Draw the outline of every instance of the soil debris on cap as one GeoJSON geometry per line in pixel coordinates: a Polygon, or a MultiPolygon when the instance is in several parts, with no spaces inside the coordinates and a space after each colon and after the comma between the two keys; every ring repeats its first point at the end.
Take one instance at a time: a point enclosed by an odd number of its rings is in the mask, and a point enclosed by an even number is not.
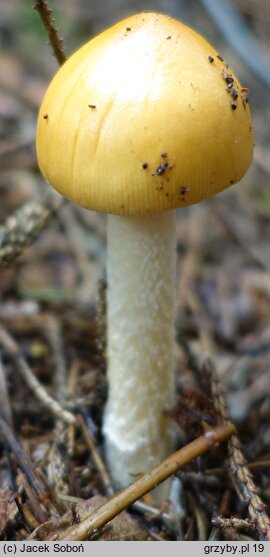
{"type": "Polygon", "coordinates": [[[246,109],[246,104],[250,103],[249,102],[248,93],[249,95],[249,89],[247,88],[242,88],[241,91],[241,96],[244,108],[246,109]]]}
{"type": "Polygon", "coordinates": [[[184,196],[185,194],[186,193],[187,193],[191,190],[186,186],[181,186],[180,189],[180,195],[184,196]]]}
{"type": "Polygon", "coordinates": [[[156,174],[159,175],[159,176],[164,174],[165,173],[167,166],[168,168],[168,163],[161,163],[156,170],[156,174]]]}
{"type": "Polygon", "coordinates": [[[233,99],[236,100],[238,97],[238,93],[236,89],[235,88],[231,88],[233,89],[230,89],[230,92],[233,99]]]}

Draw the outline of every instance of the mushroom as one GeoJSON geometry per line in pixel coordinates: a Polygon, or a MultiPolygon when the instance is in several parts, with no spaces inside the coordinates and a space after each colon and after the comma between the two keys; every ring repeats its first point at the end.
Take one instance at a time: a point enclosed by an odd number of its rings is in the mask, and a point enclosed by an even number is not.
{"type": "Polygon", "coordinates": [[[174,429],[165,411],[175,402],[174,324],[176,249],[175,216],[176,208],[197,203],[223,190],[243,177],[251,162],[253,149],[253,136],[250,112],[247,97],[233,72],[208,42],[191,29],[168,16],[155,13],[141,13],[124,20],[97,36],[72,55],[56,74],[47,91],[40,110],[37,131],[37,157],[42,174],[58,191],[82,207],[108,213],[107,306],[107,346],[109,391],[103,426],[107,462],[116,485],[124,486],[168,455],[174,444],[174,429]]]}

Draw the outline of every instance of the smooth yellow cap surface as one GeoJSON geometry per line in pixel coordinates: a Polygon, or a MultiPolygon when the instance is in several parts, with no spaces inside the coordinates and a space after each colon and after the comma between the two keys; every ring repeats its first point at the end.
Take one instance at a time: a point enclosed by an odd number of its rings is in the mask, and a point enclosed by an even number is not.
{"type": "Polygon", "coordinates": [[[117,214],[136,215],[163,211],[195,203],[219,192],[237,181],[245,174],[252,160],[253,134],[246,89],[242,88],[234,74],[211,45],[194,31],[168,16],[152,13],[142,13],[124,20],[97,36],[72,55],[56,74],[47,91],[40,110],[37,131],[37,154],[39,166],[45,178],[61,193],[83,207],[117,214]]]}

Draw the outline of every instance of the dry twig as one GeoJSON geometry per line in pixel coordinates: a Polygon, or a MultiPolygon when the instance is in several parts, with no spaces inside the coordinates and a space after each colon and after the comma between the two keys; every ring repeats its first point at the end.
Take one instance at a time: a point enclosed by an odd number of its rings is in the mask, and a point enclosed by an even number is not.
{"type": "Polygon", "coordinates": [[[64,350],[62,334],[62,329],[60,319],[56,316],[52,314],[47,314],[45,320],[45,331],[51,352],[53,363],[54,375],[54,379],[56,387],[57,396],[58,400],[62,401],[66,398],[67,390],[67,378],[68,374],[64,354],[64,350]]]}
{"type": "Polygon", "coordinates": [[[108,496],[112,496],[114,493],[110,479],[109,475],[101,458],[98,452],[91,434],[82,416],[78,416],[78,423],[81,429],[85,441],[89,448],[94,462],[96,467],[99,472],[105,489],[108,496]]]}
{"type": "Polygon", "coordinates": [[[242,211],[240,219],[240,211],[228,211],[227,206],[226,209],[220,201],[212,200],[211,202],[214,207],[215,213],[228,231],[251,258],[251,260],[260,265],[269,274],[270,270],[270,266],[267,259],[260,249],[260,243],[255,242],[249,226],[250,220],[250,216],[242,211]]]}
{"type": "Polygon", "coordinates": [[[90,537],[122,511],[173,474],[193,459],[213,448],[218,443],[223,441],[232,435],[236,428],[231,424],[215,427],[186,446],[173,454],[159,465],[153,468],[132,484],[118,493],[108,501],[80,523],[65,530],[63,533],[54,535],[53,539],[77,541],[89,539],[90,537]]]}
{"type": "Polygon", "coordinates": [[[78,299],[84,302],[88,303],[90,299],[95,296],[95,284],[97,280],[96,269],[91,263],[91,259],[83,246],[82,237],[83,239],[83,232],[79,224],[75,213],[71,205],[67,205],[62,213],[59,215],[61,223],[65,231],[66,237],[67,237],[70,249],[76,260],[77,278],[78,283],[77,294],[78,299]]]}
{"type": "Polygon", "coordinates": [[[49,7],[47,0],[37,0],[34,5],[34,9],[38,11],[43,23],[45,29],[48,35],[50,43],[52,47],[55,57],[60,65],[61,65],[65,62],[66,58],[64,51],[63,44],[63,40],[59,36],[57,30],[54,25],[54,20],[52,16],[52,11],[49,7]]]}
{"type": "Polygon", "coordinates": [[[39,382],[33,373],[30,367],[21,354],[19,347],[12,337],[8,333],[0,324],[0,343],[5,349],[8,354],[16,364],[25,382],[32,391],[38,400],[58,418],[68,424],[71,425],[75,424],[76,419],[72,413],[63,409],[61,405],[49,395],[43,386],[39,382]]]}
{"type": "Polygon", "coordinates": [[[36,492],[36,493],[40,495],[45,492],[42,484],[35,474],[33,470],[31,462],[28,457],[18,443],[11,430],[3,418],[0,415],[0,430],[6,442],[11,449],[13,453],[14,453],[22,471],[27,478],[29,485],[31,485],[36,492]]]}
{"type": "MultiPolygon", "coordinates": [[[[229,489],[226,489],[224,493],[222,495],[218,511],[219,516],[228,514],[228,509],[230,501],[231,493],[229,489]]],[[[214,541],[217,539],[218,531],[218,526],[217,528],[212,518],[213,527],[208,539],[210,540],[208,541],[214,541]]]]}
{"type": "Polygon", "coordinates": [[[193,493],[190,490],[187,494],[187,496],[190,502],[190,507],[192,510],[192,515],[193,515],[196,526],[197,534],[197,540],[199,541],[203,541],[207,540],[207,530],[206,517],[204,511],[204,510],[197,500],[193,493]]]}
{"type": "Polygon", "coordinates": [[[9,394],[7,386],[6,376],[4,370],[2,362],[1,355],[0,356],[0,403],[1,413],[6,422],[9,426],[11,430],[13,429],[13,425],[12,414],[10,403],[9,394]]]}
{"type": "Polygon", "coordinates": [[[254,528],[254,524],[251,520],[247,519],[244,520],[242,519],[232,517],[230,518],[224,518],[220,516],[216,517],[212,519],[212,524],[218,528],[226,529],[231,528],[233,528],[237,530],[244,529],[253,530],[254,528]]]}
{"type": "Polygon", "coordinates": [[[15,212],[12,216],[8,217],[4,225],[0,226],[0,268],[5,267],[14,261],[14,260],[22,251],[22,249],[32,244],[38,236],[40,232],[46,225],[48,221],[59,207],[63,204],[64,198],[54,194],[50,194],[45,198],[44,202],[32,201],[27,202],[15,212]]]}
{"type": "MultiPolygon", "coordinates": [[[[265,511],[265,506],[258,493],[258,489],[254,483],[252,475],[249,470],[244,456],[242,452],[240,443],[236,434],[233,434],[229,440],[228,444],[229,450],[229,465],[232,478],[235,479],[239,488],[243,501],[247,504],[249,515],[257,529],[262,540],[270,541],[270,520],[265,511]]],[[[207,359],[204,363],[203,368],[203,374],[207,375],[210,379],[213,399],[216,409],[225,423],[229,423],[227,404],[220,385],[216,370],[211,360],[207,359]]]]}

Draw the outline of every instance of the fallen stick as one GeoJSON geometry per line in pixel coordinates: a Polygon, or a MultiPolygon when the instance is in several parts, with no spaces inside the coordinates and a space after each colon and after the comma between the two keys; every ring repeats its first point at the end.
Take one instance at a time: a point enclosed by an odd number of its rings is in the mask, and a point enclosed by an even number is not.
{"type": "Polygon", "coordinates": [[[235,431],[233,424],[220,425],[210,430],[173,454],[157,466],[151,469],[139,479],[115,495],[88,517],[78,524],[69,527],[59,534],[56,533],[50,538],[65,541],[82,541],[88,539],[122,511],[176,472],[193,459],[203,454],[231,436],[235,431]]]}

